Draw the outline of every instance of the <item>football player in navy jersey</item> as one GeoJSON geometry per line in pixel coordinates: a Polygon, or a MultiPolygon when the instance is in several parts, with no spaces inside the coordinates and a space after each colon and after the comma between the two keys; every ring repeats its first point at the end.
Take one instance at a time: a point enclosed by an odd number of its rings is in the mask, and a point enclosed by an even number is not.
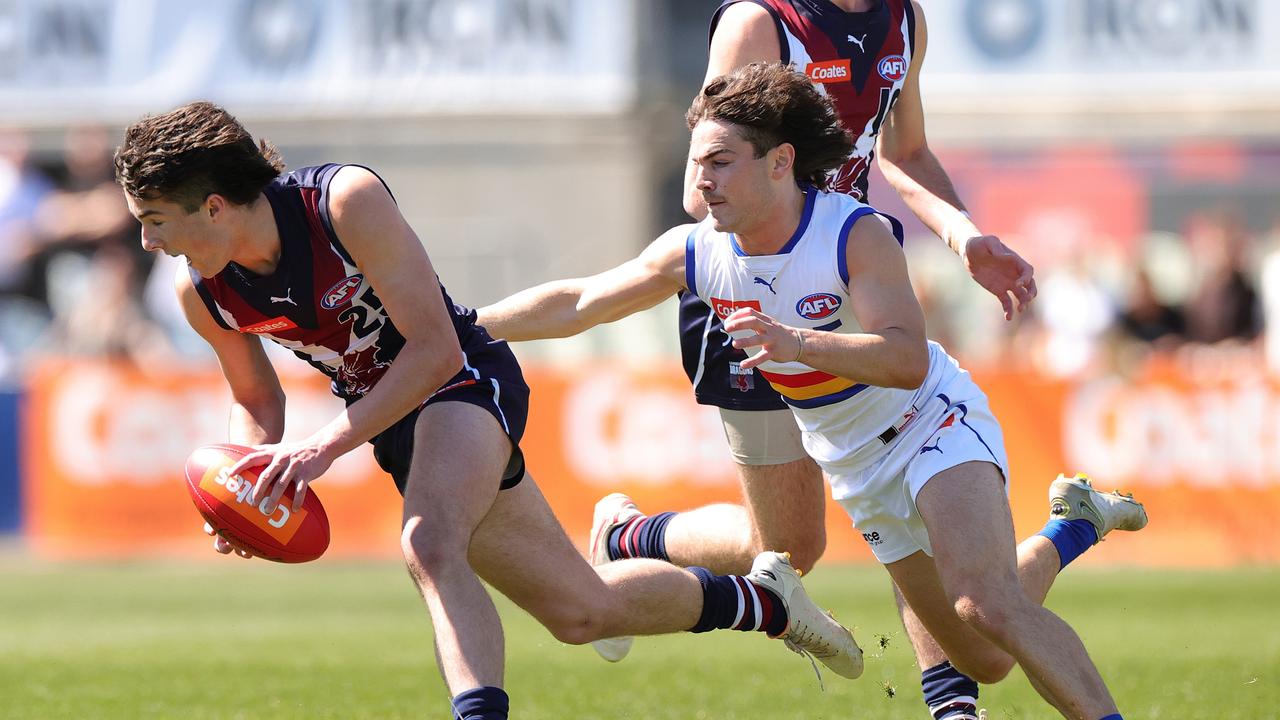
{"type": "MultiPolygon", "coordinates": [[[[371,441],[379,464],[391,474],[404,498],[402,552],[433,622],[440,670],[451,692],[453,717],[468,720],[506,719],[509,705],[503,686],[503,636],[498,616],[480,577],[525,609],[565,643],[583,643],[606,636],[725,629],[762,631],[814,656],[843,677],[857,677],[863,658],[851,634],[811,603],[785,555],[762,552],[747,575],[723,575],[646,559],[593,569],[577,552],[524,467],[519,445],[526,418],[528,390],[506,342],[493,341],[468,310],[453,303],[441,284],[422,281],[435,276],[430,259],[378,175],[360,166],[325,165],[284,172],[279,156],[222,109],[202,101],[130,125],[114,161],[131,212],[141,221],[143,247],[187,258],[175,283],[188,322],[213,347],[232,393],[229,441],[255,447],[231,471],[265,465],[249,499],[271,510],[289,484],[296,488],[295,505],[337,457],[371,441]],[[282,442],[285,396],[257,335],[283,345],[330,377],[334,393],[348,402],[345,409],[302,441],[282,442]]],[[[225,554],[232,549],[219,538],[214,547],[225,554]]]]}
{"type": "MultiPolygon", "coordinates": [[[[998,299],[1008,320],[1037,295],[1032,267],[995,236],[982,233],[969,218],[947,174],[927,144],[919,83],[927,42],[927,26],[919,4],[910,0],[727,0],[712,16],[707,81],[754,61],[783,62],[808,76],[831,100],[855,143],[847,161],[832,174],[830,188],[868,202],[868,175],[873,159],[910,209],[960,256],[974,280],[998,299]]],[[[756,370],[741,367],[746,355],[730,346],[718,317],[692,293],[680,295],[680,327],[683,362],[699,403],[718,406],[743,491],[741,504],[720,504],[678,513],[654,513],[650,523],[622,493],[606,496],[597,506],[593,538],[624,522],[646,522],[652,531],[662,533],[665,556],[678,563],[700,563],[726,573],[745,567],[761,549],[786,548],[799,568],[809,569],[826,549],[822,471],[804,453],[796,425],[777,394],[756,370]]],[[[898,595],[904,623],[921,663],[927,703],[933,708],[951,705],[930,688],[944,687],[950,679],[976,690],[976,685],[949,666],[944,655],[898,595]]],[[[693,181],[696,163],[687,165],[684,207],[696,220],[706,216],[706,207],[693,181]]],[[[596,643],[602,655],[614,660],[626,652],[626,640],[596,643]]],[[[962,709],[952,709],[950,717],[963,718],[962,709]]]]}

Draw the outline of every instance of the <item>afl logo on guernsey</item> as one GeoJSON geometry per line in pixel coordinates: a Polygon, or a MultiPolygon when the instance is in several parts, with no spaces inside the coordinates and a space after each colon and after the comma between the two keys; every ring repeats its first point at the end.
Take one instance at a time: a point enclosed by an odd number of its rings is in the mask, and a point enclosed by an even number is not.
{"type": "Polygon", "coordinates": [[[362,284],[363,277],[360,273],[345,278],[330,288],[322,297],[321,304],[324,309],[332,310],[350,301],[362,284]]]}
{"type": "Polygon", "coordinates": [[[908,65],[905,59],[900,55],[893,55],[882,58],[877,65],[877,72],[885,79],[892,82],[899,81],[905,77],[908,69],[908,65]]]}
{"type": "Polygon", "coordinates": [[[830,293],[814,293],[803,298],[797,303],[796,310],[797,314],[809,320],[820,320],[831,316],[840,308],[842,301],[838,296],[830,293]]]}

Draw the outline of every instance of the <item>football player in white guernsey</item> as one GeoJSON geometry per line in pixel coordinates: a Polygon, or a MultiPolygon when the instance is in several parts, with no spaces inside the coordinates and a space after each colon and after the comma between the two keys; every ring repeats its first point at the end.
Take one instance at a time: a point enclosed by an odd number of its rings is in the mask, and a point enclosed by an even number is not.
{"type": "MultiPolygon", "coordinates": [[[[1032,266],[994,235],[982,233],[968,215],[943,166],[928,146],[919,80],[929,37],[923,8],[912,0],[837,0],[815,3],[762,0],[724,3],[714,17],[705,82],[751,62],[789,61],[800,72],[830,64],[828,45],[856,69],[891,51],[877,53],[875,23],[887,23],[887,38],[901,32],[908,66],[891,92],[855,91],[851,83],[826,80],[808,74],[833,100],[856,140],[854,152],[836,174],[852,177],[850,191],[865,201],[872,154],[886,179],[916,216],[959,256],[974,280],[998,300],[1008,321],[1037,295],[1032,266]],[[841,42],[841,28],[860,34],[841,42]],[[900,13],[911,20],[894,22],[900,13]],[[812,32],[817,42],[805,42],[812,32]]],[[[727,408],[722,397],[712,394],[702,402],[718,405],[742,488],[742,504],[720,504],[681,511],[666,524],[664,551],[675,562],[704,563],[726,572],[747,566],[759,548],[789,547],[798,566],[807,569],[821,556],[826,544],[822,472],[803,450],[798,428],[785,409],[727,408]]],[[[895,589],[902,620],[921,667],[924,698],[935,720],[968,720],[976,716],[976,704],[954,700],[976,695],[976,683],[958,673],[895,589]]],[[[684,206],[691,216],[700,221],[708,211],[694,182],[695,163],[687,165],[684,206]]],[[[607,507],[626,507],[630,499],[615,493],[602,500],[597,515],[608,518],[607,507]]],[[[713,357],[700,357],[704,378],[717,378],[725,373],[713,357]]],[[[695,346],[700,341],[684,327],[684,312],[697,304],[682,303],[682,346],[695,346]]],[[[613,642],[617,655],[625,651],[625,642],[613,642]]],[[[752,371],[737,366],[732,370],[749,375],[752,371]]]]}
{"type": "MultiPolygon", "coordinates": [[[[725,319],[725,328],[751,356],[743,365],[761,368],[786,400],[804,434],[805,449],[827,472],[835,498],[845,507],[918,616],[954,664],[975,678],[997,680],[1017,661],[1046,700],[1069,718],[1119,718],[1105,685],[1075,632],[1041,604],[1061,568],[1111,529],[1134,529],[1146,520],[1140,506],[1126,498],[1088,494],[1083,480],[1078,494],[1089,512],[1064,509],[1052,530],[1016,545],[1005,485],[1008,474],[1000,431],[983,394],[940,346],[925,339],[923,314],[913,293],[900,243],[881,216],[851,197],[818,190],[851,147],[829,100],[788,67],[756,63],[708,83],[687,113],[696,185],[709,211],[705,221],[670,229],[628,263],[591,277],[546,283],[479,310],[479,320],[497,337],[522,340],[567,336],[655,305],[679,291],[695,292],[725,319]]],[[[612,549],[643,542],[645,526],[629,526],[605,539],[612,549]]]]}

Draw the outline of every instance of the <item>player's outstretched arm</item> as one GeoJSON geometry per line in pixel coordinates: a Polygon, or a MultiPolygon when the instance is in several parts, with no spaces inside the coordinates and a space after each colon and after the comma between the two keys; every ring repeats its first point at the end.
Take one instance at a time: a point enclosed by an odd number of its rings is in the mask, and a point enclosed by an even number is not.
{"type": "Polygon", "coordinates": [[[850,305],[864,332],[843,334],[787,326],[752,309],[741,309],[725,320],[724,327],[730,334],[745,331],[755,334],[733,342],[735,347],[747,349],[750,356],[741,367],[754,367],[766,360],[781,362],[799,361],[817,370],[874,386],[916,389],[925,379],[929,361],[923,314],[910,284],[905,258],[897,241],[877,216],[869,215],[857,221],[850,231],[846,253],[850,305]]]}
{"type": "MultiPolygon", "coordinates": [[[[739,2],[728,7],[722,13],[710,42],[708,64],[702,88],[715,78],[754,62],[777,63],[781,61],[781,48],[778,32],[772,18],[764,8],[751,2],[739,2]]],[[[691,160],[686,166],[683,197],[685,211],[696,220],[700,221],[708,214],[705,202],[694,186],[694,164],[691,160]]]]}
{"type": "Polygon", "coordinates": [[[915,51],[899,98],[886,119],[878,139],[878,164],[886,178],[917,217],[961,257],[975,281],[998,298],[1007,319],[1011,319],[1015,311],[1021,311],[1037,295],[1032,266],[995,236],[983,234],[969,218],[947,174],[927,144],[919,80],[927,44],[927,28],[923,12],[917,3],[913,3],[916,18],[915,51]]]}
{"type": "Polygon", "coordinates": [[[597,325],[612,322],[658,304],[684,287],[684,240],[692,226],[686,225],[669,230],[647,247],[639,256],[616,267],[590,277],[552,281],[514,294],[500,301],[478,309],[478,321],[492,336],[512,341],[521,341],[572,336],[597,325]]]}

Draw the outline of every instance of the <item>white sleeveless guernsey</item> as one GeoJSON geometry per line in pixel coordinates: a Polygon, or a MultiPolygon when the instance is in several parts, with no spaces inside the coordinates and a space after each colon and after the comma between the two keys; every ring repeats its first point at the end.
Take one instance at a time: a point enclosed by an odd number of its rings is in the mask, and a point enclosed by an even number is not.
{"type": "MultiPolygon", "coordinates": [[[[709,218],[693,227],[686,239],[686,285],[723,319],[739,308],[751,307],[788,326],[838,333],[856,333],[862,331],[850,307],[846,250],[848,234],[854,222],[868,214],[889,221],[901,243],[901,227],[897,221],[844,194],[832,194],[807,187],[804,211],[795,234],[776,255],[745,255],[733,234],[717,232],[709,218]]],[[[805,449],[820,464],[851,468],[871,459],[884,445],[879,436],[912,414],[913,402],[919,391],[870,386],[813,369],[801,363],[767,361],[759,366],[762,376],[784,397],[802,430],[805,449]]]]}

